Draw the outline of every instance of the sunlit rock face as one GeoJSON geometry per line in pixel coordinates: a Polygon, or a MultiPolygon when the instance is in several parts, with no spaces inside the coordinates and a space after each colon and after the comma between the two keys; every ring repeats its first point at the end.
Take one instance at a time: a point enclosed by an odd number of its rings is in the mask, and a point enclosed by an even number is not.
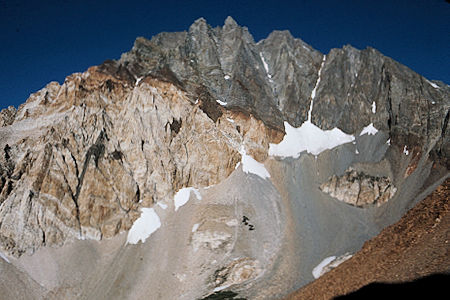
{"type": "Polygon", "coordinates": [[[200,18],[185,32],[159,34],[150,39],[137,38],[132,49],[116,61],[109,60],[84,72],[69,75],[63,84],[52,82],[34,94],[17,109],[11,107],[0,111],[0,269],[0,285],[10,279],[35,298],[56,299],[140,299],[155,295],[156,299],[199,299],[223,290],[251,299],[276,299],[314,279],[312,271],[325,257],[337,257],[358,251],[365,241],[396,220],[449,174],[449,86],[437,81],[432,82],[371,48],[360,50],[347,46],[324,55],[286,31],[276,31],[257,43],[246,29],[228,17],[223,27],[213,28],[200,18]]]}
{"type": "MultiPolygon", "coordinates": [[[[2,159],[1,204],[1,236],[6,249],[18,255],[26,251],[32,251],[43,245],[61,245],[66,239],[77,238],[101,239],[111,237],[128,229],[139,214],[139,208],[150,206],[160,201],[166,201],[179,189],[186,186],[204,187],[216,184],[227,177],[235,168],[241,157],[238,150],[243,143],[258,160],[265,160],[269,141],[278,134],[265,127],[262,122],[251,116],[226,111],[218,105],[216,109],[222,114],[215,122],[199,108],[203,103],[202,99],[189,99],[185,92],[170,83],[149,77],[137,81],[108,74],[106,67],[92,67],[86,73],[70,75],[62,86],[52,83],[29,98],[27,102],[18,109],[15,121],[1,129],[3,154],[2,159]]],[[[3,113],[9,119],[9,110],[3,113]]]]}
{"type": "Polygon", "coordinates": [[[372,204],[376,204],[378,206],[382,205],[394,196],[397,189],[393,185],[390,179],[386,177],[380,177],[372,176],[350,169],[344,175],[340,176],[333,175],[329,181],[321,185],[320,187],[322,191],[339,200],[355,206],[362,207],[372,204]]]}

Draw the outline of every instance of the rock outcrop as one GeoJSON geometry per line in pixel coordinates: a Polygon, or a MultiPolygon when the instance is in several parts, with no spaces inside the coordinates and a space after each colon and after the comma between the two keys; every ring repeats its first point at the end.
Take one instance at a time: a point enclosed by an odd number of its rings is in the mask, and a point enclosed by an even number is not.
{"type": "Polygon", "coordinates": [[[13,123],[16,115],[17,110],[12,106],[7,107],[9,108],[3,109],[0,113],[0,127],[8,126],[9,125],[13,123]]]}
{"type": "Polygon", "coordinates": [[[381,177],[371,176],[351,169],[346,171],[344,175],[340,176],[333,175],[328,182],[323,183],[320,187],[323,192],[328,194],[332,197],[349,204],[359,207],[375,204],[379,206],[391,199],[395,194],[397,190],[396,188],[388,177],[381,177]]]}
{"type": "Polygon", "coordinates": [[[112,63],[107,63],[101,67],[94,67],[82,74],[75,74],[68,77],[63,85],[52,83],[31,97],[19,109],[13,124],[0,129],[2,154],[0,162],[0,201],[2,205],[0,209],[0,239],[5,250],[17,255],[27,251],[33,251],[43,245],[61,245],[66,239],[81,238],[100,239],[110,237],[129,229],[139,214],[139,208],[150,206],[161,201],[168,201],[178,189],[188,186],[203,187],[216,184],[228,176],[241,159],[240,146],[244,144],[248,152],[261,161],[265,159],[269,142],[279,141],[281,135],[265,127],[261,121],[241,113],[226,112],[220,105],[216,110],[222,114],[214,123],[201,109],[205,99],[191,99],[173,84],[149,76],[142,78],[139,82],[122,74],[121,68],[112,63]]]}

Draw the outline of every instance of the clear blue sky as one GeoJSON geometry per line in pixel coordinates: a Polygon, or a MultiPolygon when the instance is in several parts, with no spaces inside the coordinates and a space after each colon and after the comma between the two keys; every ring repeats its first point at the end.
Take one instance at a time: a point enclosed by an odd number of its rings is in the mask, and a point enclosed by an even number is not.
{"type": "Polygon", "coordinates": [[[186,31],[195,19],[203,17],[213,26],[221,25],[229,14],[241,25],[247,26],[257,41],[266,37],[274,29],[288,29],[295,37],[300,38],[325,54],[332,48],[350,44],[361,50],[370,45],[428,78],[441,80],[450,84],[450,4],[443,0],[390,0],[366,1],[362,0],[282,1],[237,1],[233,0],[213,1],[178,1],[170,0],[148,1],[96,1],[72,0],[34,1],[0,0],[0,109],[10,105],[17,106],[26,101],[29,95],[54,80],[62,83],[67,75],[86,70],[89,66],[101,64],[105,59],[118,59],[120,54],[129,50],[137,36],[150,37],[162,31],[186,31]]]}

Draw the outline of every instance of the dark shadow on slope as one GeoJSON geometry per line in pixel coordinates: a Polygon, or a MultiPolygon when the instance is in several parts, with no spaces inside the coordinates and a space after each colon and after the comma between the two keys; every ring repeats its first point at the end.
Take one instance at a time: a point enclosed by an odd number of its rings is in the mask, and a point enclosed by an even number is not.
{"type": "Polygon", "coordinates": [[[200,299],[201,300],[247,300],[244,298],[234,298],[239,295],[238,294],[234,292],[230,291],[218,291],[220,292],[216,292],[204,298],[200,299]]]}
{"type": "Polygon", "coordinates": [[[418,295],[426,296],[427,299],[439,299],[433,296],[442,296],[448,294],[448,286],[450,283],[450,274],[436,274],[418,279],[411,282],[401,283],[372,283],[358,290],[347,295],[337,297],[333,298],[337,300],[356,299],[372,299],[376,298],[383,299],[390,299],[400,295],[405,299],[417,299],[418,295]]]}

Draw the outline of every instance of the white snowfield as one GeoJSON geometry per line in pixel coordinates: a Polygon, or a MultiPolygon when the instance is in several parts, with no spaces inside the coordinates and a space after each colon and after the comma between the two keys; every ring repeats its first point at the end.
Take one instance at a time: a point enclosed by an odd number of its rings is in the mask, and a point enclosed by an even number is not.
{"type": "Polygon", "coordinates": [[[288,122],[284,122],[285,130],[286,134],[283,139],[279,144],[269,144],[269,155],[285,158],[289,157],[298,158],[303,150],[314,155],[317,155],[324,151],[346,143],[351,142],[356,138],[352,135],[346,134],[336,127],[330,130],[323,130],[313,124],[309,120],[305,122],[298,128],[291,126],[288,122]]]}
{"type": "Polygon", "coordinates": [[[368,126],[364,127],[360,134],[360,136],[365,135],[363,134],[374,135],[379,131],[374,127],[373,123],[370,123],[368,126]]]}
{"type": "Polygon", "coordinates": [[[179,207],[183,206],[184,205],[188,202],[190,198],[191,192],[195,192],[194,193],[198,200],[202,199],[201,195],[198,189],[191,187],[186,187],[188,188],[183,188],[181,189],[175,194],[174,199],[175,211],[177,211],[179,207]]]}
{"type": "Polygon", "coordinates": [[[143,244],[147,238],[161,226],[160,218],[156,213],[153,208],[141,208],[141,215],[133,224],[131,228],[128,233],[127,240],[127,244],[136,244],[141,240],[143,244]]]}
{"type": "Polygon", "coordinates": [[[374,100],[372,103],[372,109],[371,109],[373,114],[377,113],[376,112],[376,103],[374,100]]]}
{"type": "Polygon", "coordinates": [[[243,172],[248,173],[246,174],[251,173],[256,175],[264,179],[270,178],[270,174],[265,167],[264,164],[260,163],[254,159],[254,158],[249,155],[247,155],[243,147],[242,147],[239,152],[241,153],[242,157],[241,162],[242,164],[242,168],[243,172]]]}
{"type": "Polygon", "coordinates": [[[306,151],[314,155],[318,155],[325,150],[334,148],[335,147],[355,140],[355,136],[346,134],[336,127],[330,130],[322,130],[311,122],[312,118],[312,111],[317,89],[320,83],[321,76],[321,72],[324,66],[327,57],[324,55],[321,66],[318,72],[318,77],[314,88],[311,94],[311,102],[308,114],[308,119],[300,127],[296,128],[292,126],[287,122],[284,122],[285,131],[286,133],[282,141],[278,144],[269,143],[269,155],[285,158],[289,157],[298,158],[303,151],[306,151]]]}

